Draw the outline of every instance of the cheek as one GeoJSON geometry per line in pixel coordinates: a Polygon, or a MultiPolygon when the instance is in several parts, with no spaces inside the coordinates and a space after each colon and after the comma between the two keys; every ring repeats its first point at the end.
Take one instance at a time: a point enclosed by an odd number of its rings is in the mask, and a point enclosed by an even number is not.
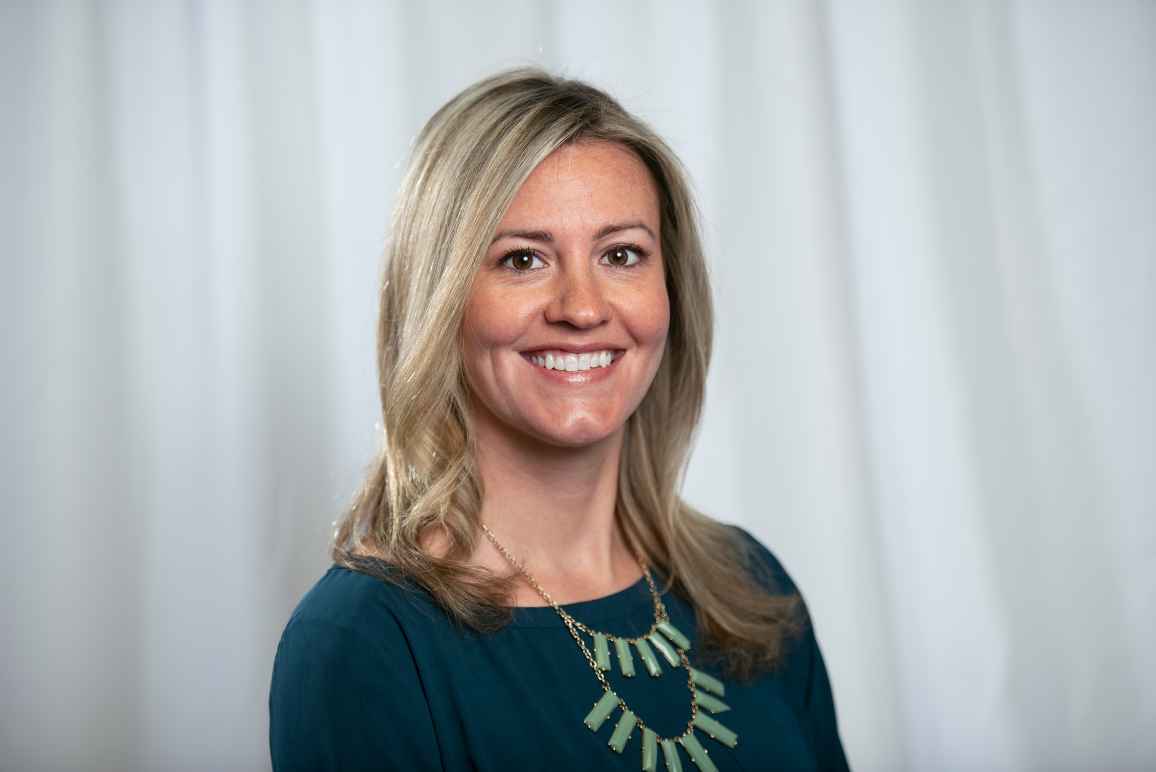
{"type": "Polygon", "coordinates": [[[664,289],[662,296],[660,316],[661,318],[661,326],[659,334],[665,342],[669,329],[670,323],[670,307],[669,298],[664,289]]]}
{"type": "Polygon", "coordinates": [[[468,352],[475,355],[496,344],[503,342],[510,334],[508,319],[503,316],[503,307],[496,293],[479,290],[473,293],[467,303],[464,314],[462,338],[468,352]]]}
{"type": "Polygon", "coordinates": [[[462,364],[467,382],[474,391],[489,380],[485,372],[484,362],[489,348],[493,345],[494,330],[492,330],[491,317],[486,311],[486,300],[475,293],[467,303],[463,317],[460,338],[460,349],[462,364]]]}
{"type": "Polygon", "coordinates": [[[670,326],[670,304],[665,285],[661,285],[652,291],[644,298],[640,298],[633,304],[630,316],[633,336],[641,343],[646,343],[656,346],[664,344],[670,326]]]}
{"type": "Polygon", "coordinates": [[[505,356],[495,356],[516,345],[522,338],[534,314],[534,309],[528,298],[521,298],[507,288],[497,287],[487,287],[483,285],[475,289],[467,301],[463,314],[461,340],[462,352],[467,369],[486,378],[495,376],[505,356]]]}

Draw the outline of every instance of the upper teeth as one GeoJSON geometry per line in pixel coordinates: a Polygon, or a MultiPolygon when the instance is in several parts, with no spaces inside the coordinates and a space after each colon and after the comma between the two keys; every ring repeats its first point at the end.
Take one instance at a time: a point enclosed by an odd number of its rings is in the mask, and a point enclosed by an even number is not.
{"type": "Polygon", "coordinates": [[[609,350],[577,354],[562,352],[547,352],[543,354],[531,355],[530,359],[537,365],[550,369],[570,372],[583,371],[598,367],[607,367],[613,360],[613,353],[609,350]]]}

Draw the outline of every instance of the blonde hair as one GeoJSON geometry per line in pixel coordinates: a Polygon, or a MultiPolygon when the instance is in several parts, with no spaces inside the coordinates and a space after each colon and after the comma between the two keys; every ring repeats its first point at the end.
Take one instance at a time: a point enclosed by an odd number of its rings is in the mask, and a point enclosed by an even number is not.
{"type": "Polygon", "coordinates": [[[735,530],[689,507],[678,494],[703,402],[714,329],[711,292],[697,225],[697,212],[681,162],[657,135],[601,90],[530,67],[496,74],[469,87],[436,111],[418,137],[394,213],[381,290],[377,350],[384,437],[379,455],[335,535],[333,558],[339,564],[393,581],[411,580],[427,590],[454,620],[480,631],[496,630],[509,620],[508,600],[515,580],[467,563],[480,533],[478,520],[483,494],[470,443],[468,390],[458,344],[462,318],[473,277],[506,209],[531,171],[561,145],[579,141],[612,141],[632,150],[648,166],[660,195],[660,238],[671,310],[667,349],[649,391],[625,426],[616,508],[622,530],[642,558],[665,573],[667,585],[694,605],[706,653],[721,662],[732,677],[747,678],[778,661],[786,633],[798,630],[798,597],[770,593],[758,580],[754,548],[735,530]],[[432,529],[446,538],[446,552],[436,555],[422,546],[432,529]]]}

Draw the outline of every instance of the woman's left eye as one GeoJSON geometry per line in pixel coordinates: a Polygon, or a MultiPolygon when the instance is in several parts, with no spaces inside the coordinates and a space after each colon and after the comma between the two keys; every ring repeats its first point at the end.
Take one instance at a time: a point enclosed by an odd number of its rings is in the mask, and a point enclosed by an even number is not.
{"type": "Polygon", "coordinates": [[[645,254],[639,247],[634,246],[621,245],[612,248],[603,255],[603,259],[610,265],[617,267],[631,267],[641,261],[645,254]]]}

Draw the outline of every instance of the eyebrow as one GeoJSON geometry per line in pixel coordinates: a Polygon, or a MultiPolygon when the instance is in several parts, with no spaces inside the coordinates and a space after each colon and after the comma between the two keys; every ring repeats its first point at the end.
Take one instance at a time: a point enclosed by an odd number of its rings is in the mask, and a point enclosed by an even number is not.
{"type": "MultiPolygon", "coordinates": [[[[504,238],[516,237],[534,241],[553,242],[553,236],[549,231],[539,230],[506,230],[497,233],[490,244],[494,243],[504,238]]],[[[651,228],[641,221],[610,224],[600,229],[595,235],[595,240],[599,240],[611,234],[635,228],[641,229],[648,233],[652,239],[656,239],[655,235],[651,228]]]]}

